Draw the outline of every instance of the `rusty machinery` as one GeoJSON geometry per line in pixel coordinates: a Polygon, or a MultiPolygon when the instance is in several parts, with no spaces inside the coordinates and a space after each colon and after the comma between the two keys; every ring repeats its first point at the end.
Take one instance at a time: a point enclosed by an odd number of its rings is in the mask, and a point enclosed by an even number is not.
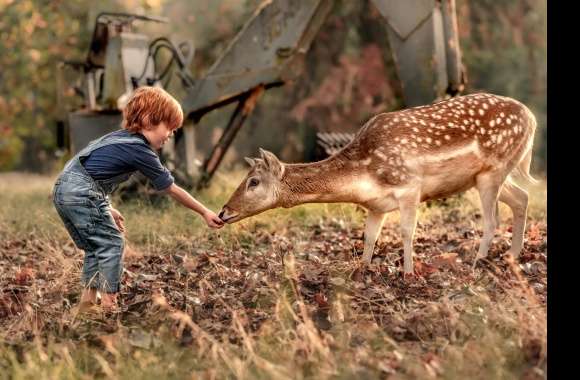
{"type": "MultiPolygon", "coordinates": [[[[180,161],[185,163],[185,171],[192,179],[197,170],[194,164],[194,126],[208,112],[234,102],[238,103],[221,137],[206,157],[198,177],[197,188],[208,184],[241,127],[265,91],[297,78],[303,72],[305,58],[311,43],[327,18],[334,4],[334,0],[273,0],[262,3],[203,77],[194,79],[187,69],[193,54],[193,46],[187,43],[175,44],[166,38],[150,39],[131,30],[134,21],[164,22],[164,19],[117,13],[102,13],[97,19],[90,50],[85,62],[69,63],[85,73],[80,93],[86,101],[83,109],[69,113],[60,123],[70,131],[62,134],[62,144],[69,137],[68,146],[74,152],[94,138],[119,127],[121,106],[133,90],[142,85],[156,85],[166,87],[170,64],[177,69],[173,71],[180,79],[186,96],[177,97],[188,119],[178,138],[185,156],[180,161]],[[160,48],[170,52],[171,58],[164,68],[156,60],[160,48]]],[[[465,83],[461,62],[455,6],[455,0],[370,0],[386,21],[388,37],[402,88],[405,106],[414,106],[429,103],[436,99],[461,92],[465,83]]],[[[319,134],[319,144],[330,153],[344,145],[353,136],[319,134]]],[[[172,170],[177,150],[174,142],[165,146],[163,152],[172,170]]]]}

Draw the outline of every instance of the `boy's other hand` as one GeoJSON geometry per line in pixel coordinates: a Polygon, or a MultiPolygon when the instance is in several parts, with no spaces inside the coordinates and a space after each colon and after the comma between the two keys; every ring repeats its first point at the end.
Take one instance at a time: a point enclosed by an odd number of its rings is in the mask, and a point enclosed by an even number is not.
{"type": "Polygon", "coordinates": [[[211,211],[207,211],[203,216],[204,219],[209,227],[212,228],[218,229],[223,227],[224,226],[224,222],[220,219],[218,215],[211,211]]]}
{"type": "Polygon", "coordinates": [[[114,220],[120,232],[125,232],[124,222],[124,218],[121,213],[117,210],[111,207],[110,210],[114,220]]]}

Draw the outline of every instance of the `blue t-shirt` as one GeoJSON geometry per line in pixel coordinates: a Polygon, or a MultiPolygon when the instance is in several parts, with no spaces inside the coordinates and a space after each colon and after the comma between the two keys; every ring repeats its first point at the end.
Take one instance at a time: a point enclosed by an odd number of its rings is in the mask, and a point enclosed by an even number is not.
{"type": "Polygon", "coordinates": [[[83,165],[90,176],[96,180],[105,180],[122,174],[131,173],[138,171],[150,180],[154,188],[159,191],[166,189],[174,183],[174,179],[169,170],[163,166],[157,154],[150,146],[146,138],[140,134],[135,135],[142,138],[145,144],[133,143],[119,143],[104,146],[95,150],[84,160],[83,165]]]}

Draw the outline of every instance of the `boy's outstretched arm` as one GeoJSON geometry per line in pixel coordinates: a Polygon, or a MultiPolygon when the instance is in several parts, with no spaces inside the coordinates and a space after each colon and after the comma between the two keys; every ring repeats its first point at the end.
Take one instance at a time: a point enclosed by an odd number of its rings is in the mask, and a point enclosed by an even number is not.
{"type": "Polygon", "coordinates": [[[198,201],[185,190],[176,184],[173,184],[163,191],[184,206],[196,212],[202,216],[206,222],[209,227],[214,228],[219,228],[223,227],[224,223],[215,213],[207,208],[201,203],[198,201]]]}

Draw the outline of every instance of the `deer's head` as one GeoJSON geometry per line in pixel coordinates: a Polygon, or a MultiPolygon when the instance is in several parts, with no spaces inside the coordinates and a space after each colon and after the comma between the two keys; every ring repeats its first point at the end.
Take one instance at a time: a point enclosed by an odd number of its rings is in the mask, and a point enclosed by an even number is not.
{"type": "Polygon", "coordinates": [[[281,190],[281,180],[284,174],[284,165],[273,153],[260,149],[261,158],[252,159],[245,157],[246,161],[250,164],[251,169],[247,175],[224,206],[218,216],[225,222],[230,223],[236,222],[248,217],[276,207],[278,203],[281,190]]]}

